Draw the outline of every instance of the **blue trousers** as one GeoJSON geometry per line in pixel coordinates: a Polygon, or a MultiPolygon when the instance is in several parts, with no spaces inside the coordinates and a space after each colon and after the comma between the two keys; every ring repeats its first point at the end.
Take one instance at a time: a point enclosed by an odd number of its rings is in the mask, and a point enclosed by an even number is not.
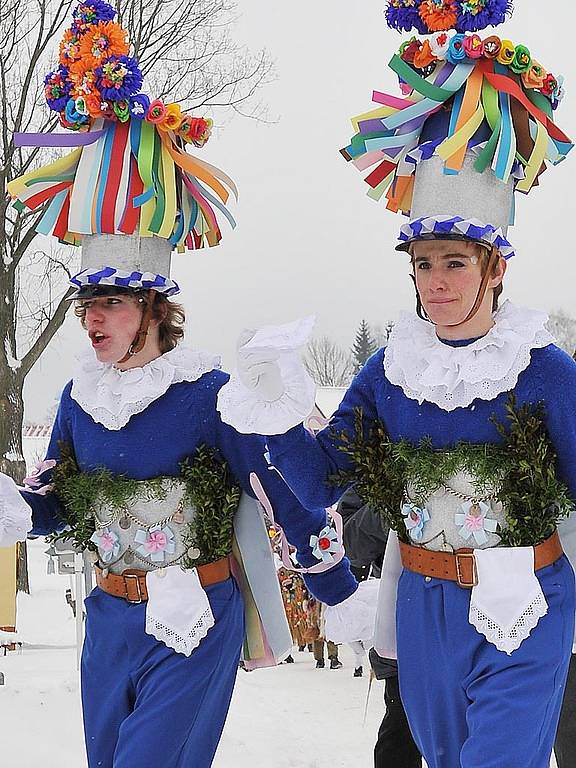
{"type": "Polygon", "coordinates": [[[548,612],[511,656],[495,648],[468,621],[470,592],[447,580],[430,579],[404,569],[398,585],[397,616],[398,655],[401,695],[415,741],[430,768],[548,768],[556,733],[573,640],[575,600],[574,574],[567,559],[563,557],[555,563],[537,572],[548,606],[548,612]]]}
{"type": "Polygon", "coordinates": [[[145,604],[134,605],[96,589],[86,599],[86,636],[82,657],[82,697],[88,768],[210,768],[222,732],[234,686],[244,631],[243,601],[235,581],[231,578],[226,581],[206,588],[216,623],[189,657],[174,651],[145,632],[145,604]]]}

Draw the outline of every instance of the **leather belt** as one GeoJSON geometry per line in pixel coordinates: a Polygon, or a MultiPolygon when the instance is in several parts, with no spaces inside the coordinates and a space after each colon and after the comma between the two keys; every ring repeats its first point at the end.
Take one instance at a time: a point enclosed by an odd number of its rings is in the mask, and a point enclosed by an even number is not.
{"type": "MultiPolygon", "coordinates": [[[[120,574],[109,573],[105,576],[103,570],[97,566],[94,566],[97,586],[105,592],[115,597],[120,597],[134,604],[142,603],[148,599],[148,595],[146,583],[146,571],[135,569],[129,569],[120,574]]],[[[230,564],[228,558],[224,558],[196,567],[201,585],[205,587],[224,581],[230,577],[230,564]]]]}
{"type": "MultiPolygon", "coordinates": [[[[428,550],[422,547],[416,547],[399,541],[402,564],[406,569],[428,577],[448,580],[457,582],[460,587],[471,588],[478,584],[478,577],[474,550],[468,548],[459,550],[454,553],[428,550]]],[[[538,570],[552,564],[562,556],[563,551],[559,536],[556,531],[551,537],[534,547],[534,571],[538,570]]]]}

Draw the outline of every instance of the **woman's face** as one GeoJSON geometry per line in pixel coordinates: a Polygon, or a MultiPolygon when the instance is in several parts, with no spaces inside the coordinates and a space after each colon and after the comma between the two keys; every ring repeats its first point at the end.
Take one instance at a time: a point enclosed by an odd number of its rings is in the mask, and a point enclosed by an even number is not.
{"type": "MultiPolygon", "coordinates": [[[[482,280],[482,262],[477,244],[455,240],[424,240],[415,242],[412,247],[413,263],[416,286],[423,308],[431,321],[440,328],[458,325],[467,318],[476,301],[482,280]]],[[[492,305],[492,290],[487,290],[478,314],[491,317],[492,305]]],[[[493,288],[502,281],[502,273],[488,280],[488,289],[493,288]]]]}
{"type": "Polygon", "coordinates": [[[93,347],[97,358],[100,362],[113,364],[118,362],[125,356],[139,329],[142,317],[143,305],[133,297],[126,295],[112,295],[79,300],[78,305],[85,311],[85,317],[83,323],[93,347]]]}

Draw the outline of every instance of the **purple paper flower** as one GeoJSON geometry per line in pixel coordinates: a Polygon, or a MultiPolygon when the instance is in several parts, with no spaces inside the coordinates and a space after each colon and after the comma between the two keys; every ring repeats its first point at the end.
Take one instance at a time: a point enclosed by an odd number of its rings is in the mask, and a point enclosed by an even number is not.
{"type": "Polygon", "coordinates": [[[89,25],[113,20],[116,14],[116,10],[109,4],[101,0],[88,0],[79,4],[73,12],[74,21],[72,25],[72,31],[82,35],[89,25]]]}
{"type": "Polygon", "coordinates": [[[140,93],[131,96],[128,101],[130,113],[132,117],[141,120],[145,119],[147,113],[150,105],[150,99],[145,93],[140,93]]]}
{"type": "Polygon", "coordinates": [[[110,56],[104,63],[95,70],[96,78],[96,86],[104,99],[111,101],[127,101],[131,95],[136,94],[142,86],[143,76],[139,68],[138,63],[133,57],[123,56],[110,56]]]}
{"type": "Polygon", "coordinates": [[[415,29],[422,34],[428,34],[428,29],[418,13],[419,0],[389,0],[388,5],[385,12],[385,16],[388,26],[401,32],[415,29]]]}
{"type": "Polygon", "coordinates": [[[68,101],[71,88],[72,85],[68,77],[69,73],[66,67],[60,65],[57,69],[47,74],[44,80],[46,100],[50,109],[60,112],[64,110],[68,101]]]}
{"type": "Polygon", "coordinates": [[[460,13],[456,25],[456,29],[460,32],[472,32],[482,30],[489,26],[496,26],[504,22],[507,16],[511,15],[513,11],[513,5],[511,0],[461,0],[458,4],[460,7],[460,13]]]}

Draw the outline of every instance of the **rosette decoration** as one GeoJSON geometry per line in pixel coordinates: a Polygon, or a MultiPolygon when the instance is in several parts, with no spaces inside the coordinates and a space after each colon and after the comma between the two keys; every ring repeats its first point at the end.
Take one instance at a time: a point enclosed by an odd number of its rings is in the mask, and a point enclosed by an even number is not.
{"type": "Polygon", "coordinates": [[[496,26],[504,22],[512,12],[513,8],[511,0],[388,0],[386,15],[388,26],[399,31],[408,31],[415,30],[421,34],[425,34],[452,29],[462,32],[478,31],[490,26],[496,26]]]}
{"type": "Polygon", "coordinates": [[[138,234],[166,238],[177,251],[215,245],[222,239],[216,214],[218,210],[235,227],[235,221],[226,206],[231,191],[237,197],[236,186],[225,173],[185,152],[186,143],[201,148],[211,136],[212,120],[184,113],[178,104],[151,98],[142,91],[143,76],[136,59],[131,54],[127,32],[115,21],[116,9],[102,0],[85,0],[75,8],[71,27],[65,32],[59,48],[59,65],[43,80],[47,106],[58,113],[61,125],[75,133],[67,134],[15,134],[14,140],[17,146],[77,147],[71,153],[53,163],[12,181],[7,187],[16,208],[35,209],[50,202],[37,228],[38,233],[55,235],[60,241],[79,245],[83,234],[138,234]]]}
{"type": "MultiPolygon", "coordinates": [[[[388,209],[410,214],[415,170],[419,162],[435,154],[444,160],[444,174],[457,174],[462,168],[466,154],[472,151],[475,156],[475,170],[481,173],[491,166],[497,178],[506,184],[512,177],[517,191],[529,193],[547,163],[557,165],[573,147],[572,141],[554,124],[553,113],[563,96],[562,79],[547,72],[526,47],[495,36],[482,37],[475,33],[442,30],[423,40],[414,37],[402,45],[389,64],[400,80],[401,96],[373,91],[373,101],[377,107],[352,119],[355,135],[341,153],[361,171],[372,169],[366,177],[370,197],[379,200],[385,195],[388,209]],[[445,117],[446,129],[441,136],[429,137],[427,120],[433,115],[437,118],[445,117]]],[[[419,10],[422,4],[407,1],[401,7],[419,10]]],[[[452,3],[461,6],[481,5],[472,3],[452,3]]]]}

